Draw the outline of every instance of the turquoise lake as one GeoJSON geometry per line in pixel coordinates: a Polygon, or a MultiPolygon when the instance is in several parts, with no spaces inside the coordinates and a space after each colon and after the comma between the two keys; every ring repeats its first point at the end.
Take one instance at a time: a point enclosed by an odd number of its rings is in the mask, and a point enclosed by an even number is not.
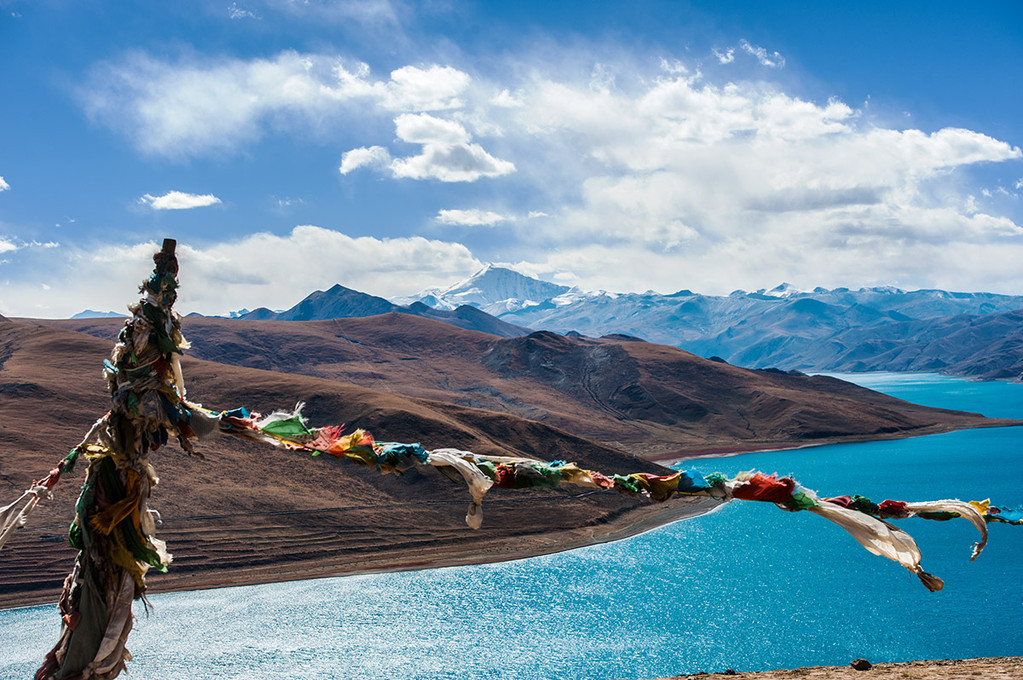
{"type": "MultiPolygon", "coordinates": [[[[627,540],[549,556],[499,564],[154,595],[150,615],[141,611],[129,646],[136,658],[128,667],[134,680],[281,678],[445,679],[654,678],[694,672],[747,671],[825,664],[843,665],[860,656],[875,662],[1023,654],[1023,638],[1016,630],[1023,615],[1023,527],[990,524],[990,545],[975,563],[968,560],[977,531],[966,522],[901,521],[923,549],[923,568],[945,580],[945,590],[931,594],[899,564],[869,554],[841,529],[809,513],[785,513],[768,504],[733,502],[706,516],[676,523],[627,540]]],[[[860,493],[879,500],[985,499],[1007,506],[1023,505],[1023,428],[996,428],[901,440],[842,445],[694,461],[703,472],[757,469],[788,474],[824,495],[860,493]]],[[[919,403],[984,413],[989,416],[1023,418],[1023,384],[973,382],[927,374],[873,374],[840,377],[919,403]]],[[[0,611],[0,678],[30,678],[59,632],[59,618],[53,605],[0,611]]]]}

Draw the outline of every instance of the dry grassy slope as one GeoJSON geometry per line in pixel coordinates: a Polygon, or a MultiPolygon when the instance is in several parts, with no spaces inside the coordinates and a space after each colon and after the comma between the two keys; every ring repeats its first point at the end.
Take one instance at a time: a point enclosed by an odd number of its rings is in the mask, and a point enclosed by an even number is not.
{"type": "MultiPolygon", "coordinates": [[[[463,525],[468,497],[464,490],[429,469],[386,477],[342,461],[220,439],[200,444],[208,460],[191,459],[171,445],[151,457],[161,479],[152,503],[165,518],[159,533],[177,556],[170,574],[153,576],[154,587],[195,587],[235,581],[258,581],[342,572],[503,559],[563,549],[697,511],[682,501],[663,509],[614,494],[585,495],[566,504],[570,491],[518,492],[495,490],[488,498],[484,528],[474,533],[463,525]]],[[[306,413],[314,423],[345,422],[369,428],[380,440],[422,441],[428,447],[451,445],[481,451],[570,458],[607,471],[660,470],[657,466],[543,425],[509,416],[420,400],[323,379],[274,373],[186,358],[184,369],[192,398],[216,409],[243,405],[265,411],[307,400],[306,413]]],[[[41,477],[79,440],[110,403],[99,371],[111,343],[76,332],[0,321],[0,499],[13,499],[35,478],[41,477]]],[[[84,468],[59,484],[54,501],[44,503],[0,555],[0,606],[53,596],[74,557],[64,537],[84,468]]]]}
{"type": "MultiPolygon", "coordinates": [[[[503,339],[400,313],[373,317],[312,322],[246,322],[199,318],[186,319],[185,332],[193,343],[193,355],[233,364],[329,378],[459,405],[488,409],[538,421],[645,455],[666,456],[739,447],[749,449],[910,434],[997,424],[968,414],[924,408],[829,378],[750,370],[702,359],[678,348],[611,337],[597,340],[537,332],[526,337],[503,339]]],[[[55,322],[111,338],[121,323],[115,320],[55,322]]]]}

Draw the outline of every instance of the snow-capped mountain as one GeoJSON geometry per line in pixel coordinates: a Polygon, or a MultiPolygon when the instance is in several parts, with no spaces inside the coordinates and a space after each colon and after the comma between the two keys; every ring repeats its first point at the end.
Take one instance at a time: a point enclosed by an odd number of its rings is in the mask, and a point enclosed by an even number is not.
{"type": "Polygon", "coordinates": [[[405,306],[399,306],[383,298],[364,293],[337,284],[325,291],[315,291],[290,309],[277,312],[261,307],[236,318],[246,320],[308,321],[375,316],[394,312],[433,319],[466,329],[479,331],[502,337],[519,337],[528,334],[529,330],[503,321],[472,306],[462,306],[453,310],[440,310],[418,302],[405,306]]]}
{"type": "MultiPolygon", "coordinates": [[[[1006,331],[1015,315],[988,322],[990,318],[1023,309],[1023,296],[925,290],[907,291],[891,286],[802,290],[788,283],[751,292],[737,290],[726,296],[701,295],[685,289],[672,294],[590,292],[543,282],[491,264],[462,282],[408,298],[443,310],[467,303],[515,325],[565,334],[574,331],[592,337],[619,333],[677,346],[703,356],[718,356],[741,366],[812,370],[954,370],[972,360],[972,353],[983,354],[991,345],[991,333],[1006,331]],[[964,343],[971,337],[984,346],[951,349],[945,344],[929,341],[938,336],[954,336],[964,343]],[[992,332],[957,332],[961,326],[977,328],[981,325],[992,332]]],[[[969,368],[969,375],[1016,375],[1019,361],[1000,351],[1007,359],[996,366],[985,360],[983,374],[969,368]]]]}
{"type": "Polygon", "coordinates": [[[758,294],[773,297],[783,298],[801,294],[808,292],[787,283],[783,283],[769,290],[761,289],[755,292],[758,294]]]}
{"type": "Polygon", "coordinates": [[[416,295],[391,299],[395,304],[407,305],[417,301],[437,309],[452,310],[463,305],[473,306],[495,316],[511,313],[527,307],[532,307],[568,292],[570,288],[523,275],[510,269],[489,264],[473,275],[444,289],[428,289],[416,295]]]}

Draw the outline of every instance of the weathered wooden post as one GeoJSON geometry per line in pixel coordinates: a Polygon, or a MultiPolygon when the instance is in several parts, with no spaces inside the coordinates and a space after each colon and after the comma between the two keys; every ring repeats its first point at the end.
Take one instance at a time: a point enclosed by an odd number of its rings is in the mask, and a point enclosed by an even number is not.
{"type": "Polygon", "coordinates": [[[663,476],[644,473],[606,475],[565,461],[548,462],[515,456],[482,455],[451,448],[427,450],[420,444],[380,443],[362,429],[346,433],[341,425],[309,427],[300,412],[301,406],[262,417],[243,408],[218,412],[186,401],[180,358],[186,345],[174,307],[178,282],[174,240],[168,239],[154,256],[155,271],[139,288],[144,297],[128,309],[133,313],[121,331],[104,371],[111,394],[111,408],[57,466],[12,503],[0,508],[0,546],[81,456],[89,465],[68,538],[79,552],[58,602],[63,623],[60,638],[36,674],[36,680],[113,680],[131,657],[125,646],[133,623],[132,602],[145,596],[145,573],[153,567],[164,571],[172,558],[155,535],[154,515],[147,503],[157,479],[147,457],[174,436],[185,451],[196,456],[191,440],[219,434],[317,455],[324,453],[390,473],[427,465],[468,486],[471,498],[466,520],[473,529],[482,525],[482,499],[492,487],[510,489],[552,488],[565,484],[608,490],[663,503],[675,494],[708,497],[725,503],[734,499],[771,503],[789,511],[810,511],[843,527],[870,552],[894,560],[912,572],[931,590],[939,590],[943,583],[920,567],[921,554],[912,537],[884,520],[917,517],[939,520],[958,518],[970,520],[982,535],[972,552],[977,557],[987,540],[986,522],[1023,523],[1023,510],[949,499],[914,503],[888,500],[876,505],[863,496],[820,497],[791,478],[750,472],[730,478],[716,472],[705,477],[695,469],[663,476]]]}
{"type": "Polygon", "coordinates": [[[179,433],[183,393],[179,357],[185,345],[173,307],[176,297],[178,267],[174,240],[167,239],[154,258],[154,274],[139,287],[144,298],[130,307],[131,313],[104,368],[112,399],[110,411],[97,422],[85,439],[60,465],[69,470],[81,455],[88,461],[87,475],[69,533],[71,545],[79,550],[73,570],[67,578],[59,602],[63,623],[60,638],[35,676],[39,679],[109,679],[117,676],[130,656],[125,646],[133,622],[132,602],[145,596],[145,573],[151,568],[165,570],[171,558],[155,535],[154,515],[146,505],[157,479],[148,455],[166,442],[170,434],[178,434],[184,448],[191,452],[191,447],[179,433]]]}

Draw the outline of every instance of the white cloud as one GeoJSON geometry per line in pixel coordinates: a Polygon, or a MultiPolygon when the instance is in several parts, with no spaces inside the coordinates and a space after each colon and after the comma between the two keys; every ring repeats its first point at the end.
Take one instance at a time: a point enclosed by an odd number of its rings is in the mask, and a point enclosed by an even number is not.
{"type": "Polygon", "coordinates": [[[355,170],[364,167],[380,170],[390,167],[391,159],[390,153],[384,147],[376,146],[353,149],[342,154],[342,160],[339,171],[343,176],[355,170]]]}
{"type": "Polygon", "coordinates": [[[29,241],[27,242],[17,238],[4,237],[0,236],[0,254],[17,251],[47,249],[55,248],[61,245],[57,242],[49,242],[29,241]]]}
{"type": "Polygon", "coordinates": [[[450,146],[467,144],[470,140],[470,135],[461,124],[454,121],[440,119],[428,114],[403,114],[395,119],[396,134],[402,140],[410,143],[446,145],[450,146]]]}
{"type": "Polygon", "coordinates": [[[285,210],[297,205],[305,205],[305,200],[301,198],[283,197],[282,198],[274,197],[274,200],[278,209],[285,210]]]}
{"type": "Polygon", "coordinates": [[[448,66],[406,66],[392,71],[388,80],[373,79],[367,64],[346,62],[336,57],[287,51],[268,59],[240,60],[236,59],[161,61],[139,53],[94,69],[79,94],[88,114],[114,128],[127,131],[140,151],[169,156],[207,155],[236,149],[240,145],[259,139],[268,130],[332,129],[323,121],[347,116],[364,117],[368,112],[437,111],[462,107],[460,96],[472,82],[468,74],[448,66]]]}
{"type": "Polygon", "coordinates": [[[508,108],[519,108],[523,106],[523,103],[507,89],[502,89],[499,93],[491,98],[489,103],[497,107],[508,108]]]}
{"type": "MultiPolygon", "coordinates": [[[[336,283],[385,298],[432,287],[445,286],[478,270],[483,264],[462,244],[415,237],[387,239],[357,237],[315,226],[297,226],[287,234],[254,233],[239,239],[202,245],[179,242],[177,251],[180,264],[178,311],[220,314],[245,307],[289,308],[316,289],[325,290],[336,283]],[[345,266],[356,261],[359,266],[345,266]]],[[[89,248],[65,246],[55,251],[40,249],[23,253],[32,257],[5,265],[8,274],[14,266],[21,268],[8,284],[0,286],[0,315],[66,317],[88,308],[122,310],[137,299],[138,283],[151,273],[153,253],[160,248],[154,241],[129,245],[100,244],[89,248]],[[40,290],[43,283],[52,287],[50,292],[40,290]]]]}
{"type": "Polygon", "coordinates": [[[396,160],[392,162],[391,168],[395,177],[421,180],[428,179],[435,179],[445,182],[472,182],[484,177],[495,177],[515,172],[515,165],[511,162],[496,158],[488,153],[478,144],[462,144],[454,145],[429,143],[424,145],[422,153],[416,156],[396,160]]]}
{"type": "Polygon", "coordinates": [[[515,218],[490,211],[486,211],[479,209],[462,210],[456,209],[439,210],[436,220],[444,224],[462,226],[491,226],[503,222],[513,221],[515,218]]]}
{"type": "Polygon", "coordinates": [[[211,194],[202,195],[185,193],[178,191],[171,191],[161,196],[154,196],[150,194],[146,194],[139,198],[138,202],[143,205],[147,205],[155,210],[175,210],[199,208],[221,203],[219,198],[211,194]]]}
{"type": "Polygon", "coordinates": [[[775,68],[779,68],[784,67],[785,63],[784,57],[776,51],[770,53],[763,47],[753,45],[744,39],[739,42],[740,48],[757,59],[760,64],[766,67],[775,68]]]}
{"type": "Polygon", "coordinates": [[[396,136],[403,142],[422,145],[421,154],[392,160],[390,152],[379,146],[351,150],[343,154],[340,172],[346,174],[361,167],[390,171],[393,177],[421,180],[434,179],[446,182],[472,182],[485,177],[496,177],[516,171],[514,164],[491,155],[478,144],[472,142],[470,133],[458,122],[421,113],[399,115],[395,120],[396,136]]]}
{"type": "Polygon", "coordinates": [[[273,308],[288,308],[316,289],[325,289],[337,283],[368,293],[388,297],[451,282],[476,270],[481,264],[464,245],[418,237],[383,239],[371,237],[352,237],[338,231],[309,225],[296,227],[285,235],[257,233],[229,242],[202,247],[183,246],[179,248],[182,268],[180,298],[184,309],[194,309],[205,313],[224,312],[228,300],[244,302],[231,308],[266,306],[273,308]],[[358,267],[343,266],[358,261],[358,267]]]}
{"type": "Polygon", "coordinates": [[[975,164],[1019,161],[1021,150],[977,131],[955,128],[926,131],[882,127],[838,99],[816,103],[759,83],[714,84],[697,75],[670,71],[631,88],[593,88],[588,82],[539,77],[516,89],[522,106],[501,122],[504,129],[529,131],[513,139],[514,159],[530,158],[530,164],[517,163],[520,178],[541,191],[553,217],[528,230],[535,262],[549,270],[575,271],[590,287],[629,290],[690,288],[725,294],[738,286],[754,289],[804,276],[803,285],[855,285],[883,281],[886,272],[906,286],[1009,290],[1023,279],[1006,262],[1023,251],[1023,231],[1017,222],[970,201],[963,171],[975,164]],[[999,266],[966,273],[944,267],[967,243],[973,253],[985,252],[999,266]]]}
{"type": "Polygon", "coordinates": [[[428,114],[404,114],[395,119],[397,137],[406,142],[423,144],[420,155],[394,160],[390,166],[395,177],[418,179],[436,179],[446,182],[472,182],[484,177],[496,177],[514,172],[515,164],[494,157],[485,151],[480,145],[470,142],[471,137],[462,125],[456,122],[437,118],[428,114]]]}
{"type": "Polygon", "coordinates": [[[0,178],[0,192],[5,191],[10,189],[10,186],[1,175],[0,178]]]}
{"type": "Polygon", "coordinates": [[[258,18],[256,14],[249,10],[240,7],[237,2],[232,2],[228,7],[228,14],[231,19],[236,20],[254,18],[252,19],[258,18]]]}
{"type": "Polygon", "coordinates": [[[726,50],[715,48],[711,51],[718,60],[720,64],[728,64],[734,62],[735,56],[735,48],[729,48],[726,50]]]}
{"type": "Polygon", "coordinates": [[[467,88],[470,82],[469,75],[451,67],[431,66],[425,69],[412,66],[405,66],[391,72],[386,95],[382,103],[390,109],[397,110],[428,111],[459,108],[464,104],[459,97],[467,88]]]}
{"type": "MultiPolygon", "coordinates": [[[[508,214],[525,215],[529,205],[543,205],[547,220],[515,220],[506,231],[523,236],[512,254],[480,252],[481,259],[530,261],[548,271],[569,265],[599,288],[728,291],[737,287],[760,288],[786,280],[801,286],[871,284],[889,270],[891,281],[904,286],[964,286],[1008,290],[1022,279],[1005,260],[1020,255],[1020,219],[996,212],[1000,201],[969,201],[969,195],[983,196],[969,175],[978,164],[1019,163],[1021,149],[979,131],[950,127],[926,130],[898,128],[838,99],[811,100],[763,80],[718,82],[678,62],[630,59],[571,69],[523,57],[507,75],[489,76],[443,64],[404,66],[379,79],[366,64],[286,51],[266,60],[163,63],[136,57],[95,72],[97,115],[123,110],[141,148],[160,153],[204,153],[230,148],[274,131],[291,133],[320,119],[353,125],[323,125],[323,130],[345,130],[339,171],[346,175],[363,168],[395,178],[465,182],[515,173],[513,195],[529,197],[527,206],[506,202],[508,214]],[[989,256],[992,265],[967,273],[950,265],[958,251],[989,256]]],[[[714,54],[780,68],[784,57],[744,41],[714,54]]],[[[1004,181],[1007,187],[1023,190],[1023,180],[1004,181]]]]}

